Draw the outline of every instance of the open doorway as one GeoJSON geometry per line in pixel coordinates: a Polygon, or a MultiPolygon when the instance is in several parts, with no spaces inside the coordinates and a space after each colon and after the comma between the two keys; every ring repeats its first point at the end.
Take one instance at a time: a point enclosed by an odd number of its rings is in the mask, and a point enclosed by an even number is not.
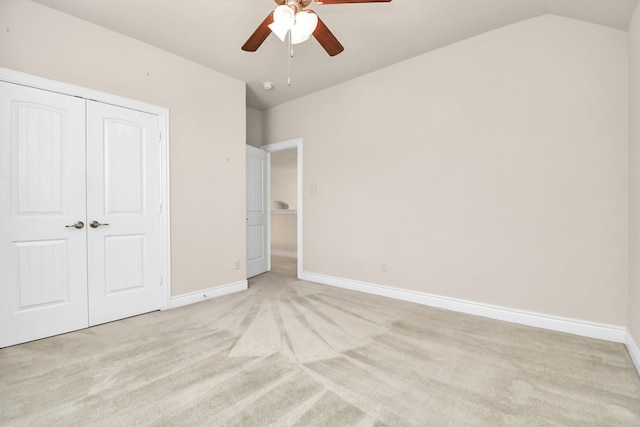
{"type": "MultiPolygon", "coordinates": [[[[261,146],[266,151],[272,154],[268,177],[270,213],[269,239],[271,257],[276,257],[290,265],[296,260],[297,277],[301,277],[303,260],[302,231],[303,216],[302,201],[302,138],[261,146]]],[[[271,258],[268,265],[271,271],[271,258]]]]}
{"type": "Polygon", "coordinates": [[[271,255],[297,259],[297,147],[271,153],[270,160],[270,181],[271,236],[270,241],[271,255]]]}

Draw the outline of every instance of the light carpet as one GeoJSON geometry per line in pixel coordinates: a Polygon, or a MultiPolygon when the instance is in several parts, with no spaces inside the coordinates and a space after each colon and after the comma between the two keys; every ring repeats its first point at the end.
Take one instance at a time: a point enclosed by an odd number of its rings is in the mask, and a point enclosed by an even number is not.
{"type": "Polygon", "coordinates": [[[572,426],[640,426],[640,380],[623,345],[527,327],[295,280],[295,260],[275,259],[273,272],[253,278],[247,291],[164,312],[157,312],[0,350],[0,425],[94,426],[160,425],[291,426],[513,426],[517,425],[572,426]]]}

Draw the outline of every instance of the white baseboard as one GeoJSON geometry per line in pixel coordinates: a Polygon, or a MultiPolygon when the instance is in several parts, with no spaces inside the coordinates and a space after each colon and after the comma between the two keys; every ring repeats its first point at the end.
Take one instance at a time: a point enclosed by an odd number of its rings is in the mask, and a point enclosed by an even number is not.
{"type": "Polygon", "coordinates": [[[640,350],[636,344],[633,338],[629,332],[627,332],[626,340],[625,344],[632,360],[640,376],[640,350]]]}
{"type": "Polygon", "coordinates": [[[300,278],[304,280],[391,298],[444,309],[469,314],[535,327],[582,336],[620,343],[628,343],[630,338],[625,327],[598,323],[520,310],[424,293],[335,277],[307,272],[303,272],[300,278]]]}
{"type": "Polygon", "coordinates": [[[271,254],[276,256],[280,256],[292,258],[297,258],[297,252],[295,251],[286,251],[282,250],[272,249],[271,254]]]}
{"type": "Polygon", "coordinates": [[[229,284],[216,287],[187,294],[180,295],[172,297],[169,304],[169,308],[175,308],[199,302],[218,297],[241,291],[248,289],[248,284],[247,279],[239,282],[229,284]]]}

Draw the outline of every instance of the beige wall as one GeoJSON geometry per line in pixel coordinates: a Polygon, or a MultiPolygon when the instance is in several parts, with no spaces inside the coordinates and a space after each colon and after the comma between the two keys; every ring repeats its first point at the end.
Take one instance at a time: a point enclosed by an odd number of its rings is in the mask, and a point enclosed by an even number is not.
{"type": "Polygon", "coordinates": [[[640,7],[637,6],[629,33],[629,42],[630,65],[629,69],[630,83],[629,139],[630,143],[629,159],[630,171],[630,247],[629,256],[630,260],[629,305],[629,315],[628,328],[636,344],[640,346],[640,7]]]}
{"type": "Polygon", "coordinates": [[[265,144],[303,136],[305,145],[304,194],[305,271],[532,311],[617,325],[627,323],[628,149],[627,122],[628,88],[627,33],[601,26],[549,15],[495,30],[265,111],[265,144]],[[298,111],[323,111],[321,120],[298,111]],[[388,262],[388,273],[380,272],[381,262],[388,262]],[[316,183],[320,194],[310,193],[316,183]]]}
{"type": "Polygon", "coordinates": [[[153,47],[26,0],[0,0],[0,66],[113,94],[169,108],[171,124],[171,160],[172,294],[177,295],[244,280],[246,276],[244,265],[245,255],[245,83],[153,47]],[[241,270],[233,270],[236,258],[242,260],[241,270]]]}
{"type": "Polygon", "coordinates": [[[261,147],[262,143],[262,112],[258,110],[250,108],[246,108],[246,137],[247,139],[246,144],[259,148],[261,147]]]}

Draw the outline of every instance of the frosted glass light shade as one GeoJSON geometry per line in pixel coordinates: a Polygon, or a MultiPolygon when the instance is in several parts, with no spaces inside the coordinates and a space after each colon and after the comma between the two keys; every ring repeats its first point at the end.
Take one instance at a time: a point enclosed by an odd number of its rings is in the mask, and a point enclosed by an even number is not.
{"type": "Polygon", "coordinates": [[[275,22],[273,23],[268,25],[269,29],[282,41],[284,42],[286,36],[288,31],[289,31],[290,27],[275,22]]]}
{"type": "Polygon", "coordinates": [[[273,23],[268,25],[271,31],[282,41],[284,40],[288,31],[293,27],[295,20],[295,15],[294,10],[289,7],[285,5],[281,5],[276,8],[273,13],[274,21],[273,23]]]}
{"type": "Polygon", "coordinates": [[[293,25],[295,20],[295,13],[293,9],[286,5],[282,5],[277,7],[274,11],[274,22],[280,25],[288,25],[290,29],[293,25]]]}
{"type": "Polygon", "coordinates": [[[318,19],[316,14],[312,12],[304,11],[300,11],[295,17],[295,23],[291,29],[291,40],[292,44],[296,44],[301,43],[307,40],[312,34],[314,32],[318,22],[318,19]]]}

